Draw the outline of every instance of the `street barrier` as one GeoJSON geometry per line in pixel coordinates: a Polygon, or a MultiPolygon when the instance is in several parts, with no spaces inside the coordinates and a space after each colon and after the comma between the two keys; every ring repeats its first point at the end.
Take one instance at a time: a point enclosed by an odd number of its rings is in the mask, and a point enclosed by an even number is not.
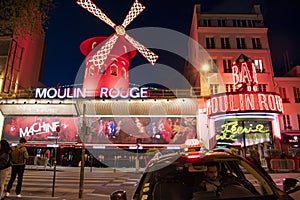
{"type": "Polygon", "coordinates": [[[295,170],[295,161],[292,159],[271,159],[270,161],[271,169],[275,171],[279,171],[284,172],[291,171],[295,170]]]}

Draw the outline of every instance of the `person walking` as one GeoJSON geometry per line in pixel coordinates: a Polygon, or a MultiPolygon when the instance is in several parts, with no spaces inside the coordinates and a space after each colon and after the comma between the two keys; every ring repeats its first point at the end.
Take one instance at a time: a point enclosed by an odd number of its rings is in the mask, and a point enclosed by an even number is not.
{"type": "Polygon", "coordinates": [[[44,155],[45,155],[46,161],[46,163],[47,161],[46,166],[50,166],[51,168],[50,160],[51,154],[49,149],[47,149],[44,155]]]}
{"type": "Polygon", "coordinates": [[[3,200],[4,200],[5,189],[4,186],[7,176],[9,172],[9,168],[11,165],[11,149],[9,144],[6,140],[2,139],[0,143],[0,199],[3,200]]]}
{"type": "Polygon", "coordinates": [[[27,142],[25,138],[23,138],[23,137],[19,139],[19,142],[17,146],[13,148],[12,153],[12,161],[11,176],[6,189],[6,196],[7,198],[10,194],[10,191],[16,178],[16,175],[18,175],[18,179],[16,187],[16,193],[17,197],[21,198],[21,191],[23,179],[23,175],[24,173],[26,160],[27,160],[29,156],[26,147],[23,145],[27,142]]]}

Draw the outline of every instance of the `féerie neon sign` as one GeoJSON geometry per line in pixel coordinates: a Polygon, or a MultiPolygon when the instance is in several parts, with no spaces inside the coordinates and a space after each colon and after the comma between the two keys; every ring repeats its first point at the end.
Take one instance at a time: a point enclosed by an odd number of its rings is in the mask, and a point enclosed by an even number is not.
{"type": "Polygon", "coordinates": [[[236,135],[246,134],[253,133],[266,133],[270,131],[268,130],[266,130],[265,126],[262,124],[256,124],[255,128],[253,125],[254,124],[249,124],[249,126],[248,127],[240,126],[237,121],[233,121],[235,122],[230,122],[226,123],[221,126],[222,130],[221,129],[221,134],[216,136],[216,139],[219,140],[232,140],[236,139],[236,135]]]}

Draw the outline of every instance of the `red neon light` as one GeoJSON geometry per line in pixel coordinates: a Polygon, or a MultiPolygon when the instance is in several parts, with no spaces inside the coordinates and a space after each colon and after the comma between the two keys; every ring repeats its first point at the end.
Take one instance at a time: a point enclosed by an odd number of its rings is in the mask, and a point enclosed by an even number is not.
{"type": "Polygon", "coordinates": [[[257,91],[257,85],[258,83],[256,70],[254,62],[249,58],[242,54],[238,58],[236,63],[232,66],[232,79],[235,86],[238,91],[242,91],[241,90],[250,92],[253,91],[257,91]]]}
{"type": "Polygon", "coordinates": [[[240,93],[238,94],[226,94],[210,97],[206,102],[207,109],[209,115],[220,113],[234,112],[249,111],[255,111],[274,112],[283,113],[283,106],[281,97],[279,95],[272,93],[240,93]]]}

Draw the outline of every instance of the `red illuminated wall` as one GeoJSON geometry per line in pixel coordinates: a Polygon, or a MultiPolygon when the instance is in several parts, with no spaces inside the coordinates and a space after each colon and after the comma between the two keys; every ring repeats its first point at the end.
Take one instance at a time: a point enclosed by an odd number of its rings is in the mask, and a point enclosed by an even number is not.
{"type": "Polygon", "coordinates": [[[128,68],[130,64],[130,59],[134,57],[136,52],[122,37],[119,37],[114,45],[103,66],[97,66],[95,62],[90,62],[90,60],[95,60],[93,57],[96,53],[104,44],[108,38],[106,37],[93,37],[95,38],[90,38],[81,43],[80,48],[81,52],[86,56],[86,67],[85,74],[83,82],[83,88],[86,88],[88,96],[99,96],[99,91],[101,87],[110,88],[121,88],[125,90],[129,87],[128,73],[128,68]]]}

